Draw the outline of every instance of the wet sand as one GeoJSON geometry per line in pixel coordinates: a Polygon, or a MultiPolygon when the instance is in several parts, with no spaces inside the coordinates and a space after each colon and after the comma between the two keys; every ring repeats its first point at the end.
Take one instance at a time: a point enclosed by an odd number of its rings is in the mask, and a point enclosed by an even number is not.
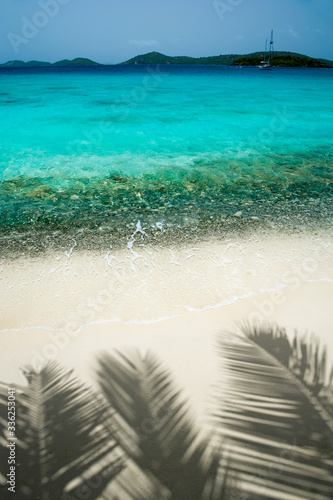
{"type": "Polygon", "coordinates": [[[333,339],[331,331],[333,312],[331,305],[333,294],[333,257],[332,238],[326,234],[289,236],[274,235],[261,239],[255,236],[245,239],[203,242],[180,247],[166,248],[145,246],[139,235],[123,250],[93,253],[80,252],[75,248],[34,259],[3,260],[1,264],[1,321],[0,332],[1,356],[0,381],[22,383],[24,379],[19,370],[20,366],[31,364],[37,370],[48,359],[56,359],[66,366],[74,367],[82,379],[93,384],[92,376],[96,353],[117,348],[121,350],[134,346],[144,352],[150,349],[156,352],[173,373],[177,383],[189,398],[201,421],[205,420],[218,370],[214,343],[219,331],[239,333],[238,324],[242,321],[279,323],[291,337],[295,329],[308,335],[315,334],[328,346],[328,360],[333,361],[333,339]]]}

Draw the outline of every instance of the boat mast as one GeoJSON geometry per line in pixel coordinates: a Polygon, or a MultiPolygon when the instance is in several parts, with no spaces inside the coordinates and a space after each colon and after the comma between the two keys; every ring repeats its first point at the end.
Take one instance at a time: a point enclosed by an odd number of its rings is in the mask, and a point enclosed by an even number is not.
{"type": "Polygon", "coordinates": [[[270,61],[273,56],[274,52],[273,39],[273,29],[271,32],[270,47],[269,51],[268,64],[270,64],[270,61]]]}
{"type": "Polygon", "coordinates": [[[267,38],[265,44],[264,61],[263,59],[262,63],[266,63],[267,46],[267,38]]]}

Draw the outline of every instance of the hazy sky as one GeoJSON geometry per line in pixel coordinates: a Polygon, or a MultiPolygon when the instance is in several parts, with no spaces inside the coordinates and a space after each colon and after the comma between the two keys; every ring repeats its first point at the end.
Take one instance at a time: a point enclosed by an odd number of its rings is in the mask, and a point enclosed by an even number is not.
{"type": "Polygon", "coordinates": [[[316,57],[333,58],[333,0],[49,0],[0,0],[1,35],[0,48],[0,63],[13,59],[54,61],[66,58],[87,57],[102,63],[118,63],[136,55],[155,50],[170,55],[204,56],[233,53],[247,53],[263,49],[271,28],[275,33],[275,49],[293,51],[316,57]]]}

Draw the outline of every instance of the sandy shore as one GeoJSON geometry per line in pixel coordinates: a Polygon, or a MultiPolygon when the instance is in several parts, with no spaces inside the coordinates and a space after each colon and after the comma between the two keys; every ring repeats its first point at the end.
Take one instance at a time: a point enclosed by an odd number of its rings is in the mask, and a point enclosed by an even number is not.
{"type": "Polygon", "coordinates": [[[263,240],[254,236],[246,240],[213,241],[171,249],[146,247],[139,238],[122,251],[91,254],[69,249],[65,254],[54,254],[40,258],[1,262],[1,323],[0,330],[1,356],[0,381],[22,383],[23,379],[18,367],[31,364],[38,369],[46,359],[55,359],[67,366],[74,367],[84,380],[93,383],[92,374],[96,352],[136,346],[143,352],[149,349],[155,351],[173,372],[178,384],[183,387],[200,418],[204,418],[217,370],[214,342],[219,331],[237,332],[238,321],[271,321],[285,327],[291,336],[295,328],[301,332],[315,333],[329,348],[329,360],[333,359],[333,339],[331,329],[333,317],[332,301],[333,293],[333,257],[332,238],[326,235],[320,237],[308,235],[283,237],[273,235],[263,240]]]}

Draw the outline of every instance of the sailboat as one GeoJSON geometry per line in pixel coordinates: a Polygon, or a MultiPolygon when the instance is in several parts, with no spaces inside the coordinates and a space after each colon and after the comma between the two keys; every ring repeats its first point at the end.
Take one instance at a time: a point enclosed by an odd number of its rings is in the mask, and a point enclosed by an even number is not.
{"type": "Polygon", "coordinates": [[[267,49],[267,40],[266,38],[265,50],[264,59],[259,67],[260,69],[265,70],[271,70],[272,68],[270,64],[271,59],[273,55],[273,29],[271,32],[270,46],[269,48],[268,57],[266,61],[267,49]]]}

